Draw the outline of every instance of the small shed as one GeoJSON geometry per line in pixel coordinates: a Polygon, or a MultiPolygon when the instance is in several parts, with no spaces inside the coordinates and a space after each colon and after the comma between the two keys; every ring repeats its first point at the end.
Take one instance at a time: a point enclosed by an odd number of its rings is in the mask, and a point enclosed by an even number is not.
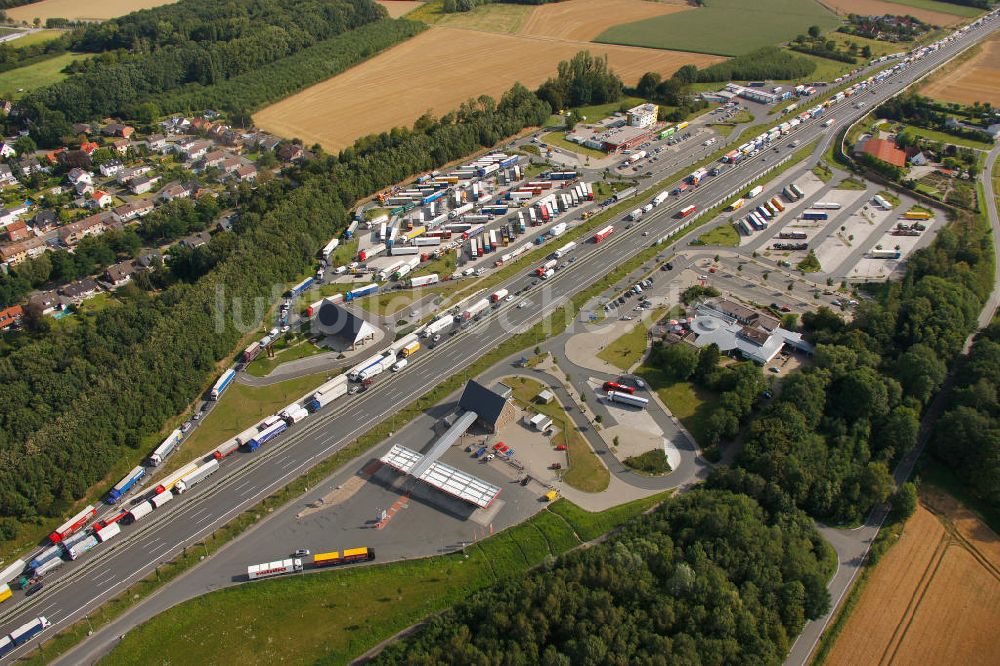
{"type": "Polygon", "coordinates": [[[543,389],[540,393],[536,395],[534,399],[536,403],[543,404],[548,404],[552,402],[555,397],[553,393],[547,389],[543,389]]]}
{"type": "Polygon", "coordinates": [[[543,414],[537,414],[529,420],[529,424],[537,431],[541,432],[550,428],[552,424],[552,419],[543,414]]]}

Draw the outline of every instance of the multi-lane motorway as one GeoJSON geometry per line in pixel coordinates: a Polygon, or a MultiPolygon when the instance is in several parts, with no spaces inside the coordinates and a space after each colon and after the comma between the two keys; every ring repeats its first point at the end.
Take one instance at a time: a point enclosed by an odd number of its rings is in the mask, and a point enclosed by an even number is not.
{"type": "MultiPolygon", "coordinates": [[[[518,331],[522,331],[565,304],[571,296],[679,225],[673,214],[683,206],[695,205],[704,210],[775,164],[778,159],[792,153],[791,141],[808,142],[825,135],[814,153],[818,156],[836,133],[867,111],[853,109],[850,97],[827,113],[837,118],[832,127],[822,128],[820,121],[810,121],[772,145],[778,152],[769,149],[712,179],[682,198],[672,198],[628,229],[616,222],[617,232],[601,244],[584,244],[577,252],[577,261],[530,290],[531,307],[517,309],[518,299],[500,308],[487,318],[444,338],[437,348],[412,360],[407,370],[361,394],[332,405],[295,426],[287,435],[254,454],[233,456],[211,480],[190,490],[184,497],[125,530],[120,537],[63,569],[37,595],[12,601],[0,617],[0,631],[6,632],[40,614],[54,623],[47,636],[82,618],[88,612],[221,526],[396,411],[398,405],[409,403],[445,378],[456,373],[518,331]]],[[[998,22],[990,21],[914,63],[862,97],[870,106],[892,95],[993,31],[998,22]]],[[[514,293],[531,283],[526,264],[523,272],[503,285],[514,293]]],[[[32,647],[24,646],[5,659],[22,655],[32,647]]]]}

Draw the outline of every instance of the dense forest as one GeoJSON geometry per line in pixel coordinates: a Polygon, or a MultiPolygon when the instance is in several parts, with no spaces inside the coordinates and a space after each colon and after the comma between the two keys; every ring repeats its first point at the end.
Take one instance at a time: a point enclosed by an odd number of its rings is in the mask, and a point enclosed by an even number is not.
{"type": "Polygon", "coordinates": [[[937,423],[932,440],[932,453],[944,465],[952,469],[965,485],[969,493],[996,509],[1000,509],[1000,403],[998,399],[1000,384],[1000,321],[995,321],[978,335],[969,355],[959,366],[946,410],[937,423]]]}
{"type": "Polygon", "coordinates": [[[794,80],[809,76],[817,68],[814,61],[796,55],[778,47],[766,46],[746,54],[699,69],[693,65],[684,65],[673,76],[685,83],[723,82],[744,80],[794,80]]]}
{"type": "MultiPolygon", "coordinates": [[[[77,63],[75,74],[58,83],[29,93],[19,104],[19,115],[36,126],[32,133],[41,146],[54,146],[71,133],[70,123],[111,115],[134,117],[139,107],[154,97],[189,84],[211,86],[246,73],[256,71],[322,41],[386,17],[386,11],[370,0],[293,0],[286,2],[262,0],[240,3],[183,0],[179,2],[74,31],[71,48],[100,53],[95,58],[77,63]]],[[[350,47],[370,51],[366,46],[353,43],[350,47]]]]}
{"type": "Polygon", "coordinates": [[[435,618],[411,637],[393,644],[373,660],[375,664],[420,666],[434,664],[544,664],[551,666],[614,664],[779,664],[806,620],[816,618],[830,607],[825,583],[834,570],[835,556],[804,514],[779,498],[781,493],[762,480],[743,477],[725,484],[741,484],[740,492],[702,487],[669,500],[652,514],[635,519],[608,541],[564,556],[527,575],[502,582],[435,618]],[[746,492],[759,492],[760,503],[746,492]]]}
{"type": "Polygon", "coordinates": [[[347,226],[346,206],[418,171],[427,171],[491,145],[529,125],[540,125],[549,115],[548,107],[528,90],[516,85],[497,102],[484,96],[437,120],[421,118],[413,130],[400,129],[363,139],[338,155],[323,155],[285,177],[260,186],[246,199],[234,234],[220,234],[182,261],[195,272],[152,298],[135,289],[127,291],[124,305],[104,310],[70,329],[63,327],[7,351],[0,365],[0,539],[14,539],[22,523],[57,517],[111,470],[138,459],[140,450],[213,379],[220,361],[233,353],[243,334],[257,328],[274,291],[306,271],[322,244],[347,226]]]}

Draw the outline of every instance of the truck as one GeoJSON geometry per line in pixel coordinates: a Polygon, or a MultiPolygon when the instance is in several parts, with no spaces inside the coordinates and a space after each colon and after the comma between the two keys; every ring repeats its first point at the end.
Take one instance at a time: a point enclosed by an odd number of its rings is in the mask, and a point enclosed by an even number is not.
{"type": "Polygon", "coordinates": [[[182,494],[218,470],[220,466],[218,459],[213,458],[204,463],[178,481],[173,491],[177,494],[182,494]]]}
{"type": "Polygon", "coordinates": [[[11,641],[6,647],[0,640],[0,656],[2,656],[15,647],[22,645],[26,643],[49,627],[51,623],[43,616],[39,616],[33,620],[20,626],[2,639],[11,641]]]}
{"type": "Polygon", "coordinates": [[[0,587],[0,603],[2,603],[13,596],[10,586],[7,584],[2,584],[0,587]]]}
{"type": "Polygon", "coordinates": [[[288,559],[254,565],[250,565],[247,570],[247,576],[250,581],[287,574],[300,572],[303,570],[302,559],[288,559]]]}
{"type": "Polygon", "coordinates": [[[564,222],[560,222],[552,227],[549,233],[552,237],[556,237],[560,235],[565,232],[567,228],[567,224],[564,222]]]}
{"type": "Polygon", "coordinates": [[[619,191],[613,195],[614,202],[619,202],[623,200],[631,197],[637,194],[638,191],[636,187],[630,187],[619,191]]]}
{"type": "Polygon", "coordinates": [[[614,225],[610,225],[603,228],[594,234],[593,240],[596,245],[604,240],[614,232],[614,225]]]}
{"type": "Polygon", "coordinates": [[[281,420],[269,426],[260,432],[247,443],[248,450],[252,452],[256,450],[266,443],[273,439],[283,432],[288,429],[288,425],[284,420],[281,420]]]}
{"type": "Polygon", "coordinates": [[[535,269],[535,274],[540,277],[547,271],[554,268],[558,263],[555,259],[547,261],[539,267],[535,269]]]}
{"type": "Polygon", "coordinates": [[[669,195],[669,191],[663,191],[658,194],[652,199],[652,205],[655,207],[661,204],[668,199],[669,195]]]}
{"type": "Polygon", "coordinates": [[[828,213],[821,211],[815,211],[807,210],[802,213],[802,218],[805,220],[828,220],[828,213]]]}
{"type": "Polygon", "coordinates": [[[491,294],[490,299],[492,303],[498,303],[508,296],[509,292],[507,289],[501,289],[491,294]]]}
{"type": "Polygon", "coordinates": [[[826,210],[836,210],[842,207],[840,203],[828,202],[814,202],[811,207],[815,209],[826,210]]]}
{"type": "Polygon", "coordinates": [[[771,199],[770,203],[779,213],[785,211],[785,207],[777,197],[771,199]]]}
{"type": "Polygon", "coordinates": [[[629,213],[627,217],[630,221],[635,221],[642,217],[643,213],[642,208],[636,208],[629,213]]]}
{"type": "Polygon", "coordinates": [[[217,447],[210,455],[216,460],[221,460],[226,457],[237,451],[240,445],[233,437],[217,447]]]}
{"type": "Polygon", "coordinates": [[[647,152],[645,150],[641,150],[629,155],[626,159],[626,164],[634,164],[647,156],[647,152]]]}
{"type": "Polygon", "coordinates": [[[680,210],[677,214],[677,217],[681,218],[685,218],[694,213],[698,208],[694,205],[690,205],[680,210]]]}
{"type": "Polygon", "coordinates": [[[52,559],[60,557],[62,553],[62,548],[60,544],[56,544],[50,546],[44,550],[34,558],[28,562],[28,568],[32,570],[36,570],[52,559]]]}
{"type": "Polygon", "coordinates": [[[473,210],[475,204],[467,203],[462,205],[455,208],[448,213],[448,217],[453,220],[458,218],[464,214],[473,210]]]}
{"type": "Polygon", "coordinates": [[[826,128],[830,127],[835,121],[835,119],[833,118],[828,118],[827,120],[823,122],[822,126],[826,128]]]}
{"type": "Polygon", "coordinates": [[[642,409],[644,409],[648,403],[648,399],[623,392],[615,391],[609,391],[606,396],[610,401],[633,406],[642,409]]]}
{"type": "Polygon", "coordinates": [[[885,210],[889,210],[893,208],[893,207],[885,198],[880,195],[875,195],[873,198],[873,202],[881,208],[885,210]]]}
{"type": "Polygon", "coordinates": [[[548,269],[545,273],[541,275],[541,279],[546,280],[552,277],[553,276],[555,271],[552,269],[548,269]]]}
{"type": "Polygon", "coordinates": [[[700,168],[693,172],[687,177],[687,181],[692,185],[698,185],[702,179],[703,179],[708,175],[708,171],[704,168],[700,168]]]}
{"type": "Polygon", "coordinates": [[[624,385],[617,382],[609,381],[605,381],[602,387],[605,392],[612,391],[623,392],[631,395],[635,393],[635,387],[624,385]]]}
{"type": "Polygon", "coordinates": [[[398,372],[405,368],[408,363],[408,359],[404,358],[398,361],[392,365],[390,369],[392,373],[398,372]]]}
{"type": "Polygon", "coordinates": [[[395,353],[390,352],[385,354],[379,358],[379,360],[365,368],[358,374],[358,381],[363,382],[376,376],[388,370],[395,361],[395,353]]]}
{"type": "Polygon", "coordinates": [[[314,413],[334,400],[346,394],[348,390],[348,376],[345,374],[336,377],[321,385],[310,397],[305,404],[306,409],[314,413]]]}
{"type": "Polygon", "coordinates": [[[133,507],[129,512],[129,516],[132,522],[136,522],[153,511],[154,507],[151,502],[147,500],[133,507]]]}
{"type": "Polygon", "coordinates": [[[161,480],[160,484],[156,486],[155,491],[156,495],[161,495],[173,490],[177,482],[186,475],[195,470],[198,466],[196,462],[190,462],[168,476],[161,480]]]}
{"type": "Polygon", "coordinates": [[[230,368],[220,377],[210,390],[209,397],[210,400],[218,400],[223,392],[231,383],[235,378],[236,374],[234,369],[230,368]]]}
{"type": "Polygon", "coordinates": [[[84,538],[67,549],[67,557],[71,560],[75,560],[88,551],[98,545],[99,542],[96,536],[90,535],[84,538]]]}
{"type": "Polygon", "coordinates": [[[741,198],[732,202],[727,208],[728,211],[733,211],[737,210],[743,206],[746,200],[746,199],[741,198]]]}
{"type": "Polygon", "coordinates": [[[576,179],[578,175],[576,171],[564,171],[560,172],[550,172],[548,176],[550,180],[572,180],[576,179]]]}
{"type": "Polygon", "coordinates": [[[118,522],[115,522],[95,531],[95,535],[100,543],[103,543],[120,534],[121,530],[120,526],[118,522]]]}
{"type": "Polygon", "coordinates": [[[286,292],[286,296],[292,298],[296,298],[309,288],[315,281],[315,277],[312,276],[305,279],[291,288],[291,289],[286,292]]]}
{"type": "Polygon", "coordinates": [[[157,494],[150,498],[149,502],[153,509],[158,509],[172,500],[174,496],[172,492],[163,492],[158,494],[157,494]]]}
{"type": "Polygon", "coordinates": [[[18,559],[0,571],[0,584],[6,584],[17,578],[26,568],[26,564],[22,559],[18,559]]]}
{"type": "Polygon", "coordinates": [[[557,249],[553,254],[554,257],[558,259],[564,256],[575,249],[576,243],[572,241],[557,249]]]}
{"type": "Polygon", "coordinates": [[[289,426],[302,420],[308,416],[309,412],[303,407],[297,403],[293,403],[279,413],[289,426]]]}
{"type": "Polygon", "coordinates": [[[260,353],[262,348],[259,342],[254,342],[244,350],[241,356],[241,361],[245,364],[249,363],[255,359],[260,353]]]}
{"type": "Polygon", "coordinates": [[[424,338],[430,338],[437,334],[442,332],[453,325],[454,321],[453,317],[448,314],[444,314],[437,317],[426,326],[422,334],[424,338]]]}
{"type": "Polygon", "coordinates": [[[753,188],[747,192],[744,199],[752,199],[761,194],[764,189],[762,185],[758,185],[753,188]]]}
{"type": "Polygon", "coordinates": [[[478,314],[485,311],[489,308],[490,301],[485,298],[483,298],[469,306],[462,312],[461,317],[464,320],[468,321],[478,314]]]}
{"type": "Polygon", "coordinates": [[[383,243],[378,243],[364,250],[359,251],[357,259],[360,262],[364,262],[381,254],[386,252],[387,246],[383,243]]]}
{"type": "Polygon", "coordinates": [[[64,540],[86,526],[96,515],[96,510],[93,505],[89,505],[54,530],[49,536],[50,543],[57,544],[64,540]]]}
{"type": "Polygon", "coordinates": [[[399,353],[403,358],[407,358],[411,356],[417,352],[421,347],[420,341],[414,340],[402,348],[399,353]]]}
{"type": "Polygon", "coordinates": [[[145,468],[141,466],[136,466],[122,479],[114,486],[105,499],[105,503],[111,505],[116,503],[145,476],[146,472],[145,468]]]}
{"type": "Polygon", "coordinates": [[[345,300],[349,302],[361,297],[377,293],[379,289],[378,283],[371,283],[369,284],[350,291],[345,294],[345,300]]]}
{"type": "Polygon", "coordinates": [[[438,274],[431,274],[412,278],[409,281],[411,288],[431,285],[439,282],[439,278],[438,274]]]}
{"type": "Polygon", "coordinates": [[[676,196],[679,196],[685,192],[689,189],[689,184],[686,182],[682,182],[673,189],[671,193],[676,196]]]}
{"type": "Polygon", "coordinates": [[[910,210],[902,215],[902,218],[908,220],[927,220],[931,219],[932,215],[929,211],[924,211],[910,210]]]}

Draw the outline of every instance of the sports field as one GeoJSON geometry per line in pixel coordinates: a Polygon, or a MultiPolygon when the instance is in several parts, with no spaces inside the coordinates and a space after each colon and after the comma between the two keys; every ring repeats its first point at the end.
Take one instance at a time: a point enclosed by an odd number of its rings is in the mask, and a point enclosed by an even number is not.
{"type": "Polygon", "coordinates": [[[102,20],[121,16],[135,11],[173,3],[178,0],[90,0],[85,2],[80,0],[41,0],[43,1],[4,10],[8,17],[16,21],[26,21],[30,23],[37,17],[43,21],[48,18],[57,18],[93,20],[102,20]]]}
{"type": "Polygon", "coordinates": [[[351,144],[360,136],[409,125],[427,111],[438,114],[450,111],[466,100],[485,94],[499,96],[516,81],[533,88],[555,73],[557,62],[570,58],[582,49],[589,49],[594,56],[608,55],[611,68],[619,74],[627,85],[633,85],[643,73],[652,70],[668,76],[686,63],[704,66],[722,59],[717,57],[652,49],[597,45],[572,41],[511,35],[441,27],[434,27],[414,38],[381,54],[338,76],[314,86],[262,110],[254,116],[255,123],[267,131],[283,136],[301,138],[307,145],[318,142],[331,151],[351,144]]]}
{"type": "Polygon", "coordinates": [[[824,31],[835,29],[841,20],[832,12],[814,0],[705,0],[707,6],[689,11],[612,26],[595,38],[598,42],[734,56],[743,54],[763,46],[774,45],[794,39],[798,34],[805,34],[810,26],[817,25],[824,31]]]}
{"type": "Polygon", "coordinates": [[[923,21],[934,25],[943,26],[955,25],[964,19],[950,8],[958,6],[942,3],[933,3],[938,9],[929,9],[925,7],[877,0],[823,0],[824,4],[841,14],[878,15],[888,14],[897,15],[911,15],[923,21]]]}
{"type": "Polygon", "coordinates": [[[907,523],[899,540],[877,565],[825,663],[834,666],[864,664],[977,664],[994,663],[1000,651],[1000,636],[995,629],[1000,619],[1000,537],[947,494],[933,489],[920,491],[924,503],[907,523]]]}
{"type": "Polygon", "coordinates": [[[921,94],[938,100],[968,104],[976,102],[990,103],[995,107],[1000,106],[1000,35],[994,34],[989,40],[983,43],[978,54],[948,76],[936,77],[920,89],[921,94]]]}

